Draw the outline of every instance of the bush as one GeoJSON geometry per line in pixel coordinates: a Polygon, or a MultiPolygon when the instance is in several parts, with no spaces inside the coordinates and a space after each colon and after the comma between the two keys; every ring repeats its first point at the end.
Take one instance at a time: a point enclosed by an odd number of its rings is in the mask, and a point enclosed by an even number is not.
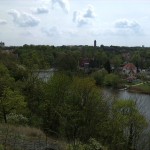
{"type": "Polygon", "coordinates": [[[2,146],[0,143],[0,150],[4,150],[3,144],[2,146]]]}
{"type": "Polygon", "coordinates": [[[28,123],[28,119],[21,114],[16,114],[12,113],[8,115],[7,118],[9,123],[12,124],[26,125],[28,123]]]}
{"type": "Polygon", "coordinates": [[[93,73],[92,75],[95,80],[97,85],[103,85],[104,83],[104,78],[108,73],[104,68],[103,70],[99,70],[99,71],[93,73]]]}
{"type": "Polygon", "coordinates": [[[88,144],[84,144],[80,142],[79,142],[75,145],[69,145],[68,149],[66,150],[106,150],[108,149],[103,146],[97,141],[93,138],[90,139],[88,144]]]}
{"type": "Polygon", "coordinates": [[[121,81],[119,76],[115,74],[111,73],[111,74],[106,75],[104,79],[104,84],[107,86],[111,86],[115,88],[119,86],[121,81]]]}

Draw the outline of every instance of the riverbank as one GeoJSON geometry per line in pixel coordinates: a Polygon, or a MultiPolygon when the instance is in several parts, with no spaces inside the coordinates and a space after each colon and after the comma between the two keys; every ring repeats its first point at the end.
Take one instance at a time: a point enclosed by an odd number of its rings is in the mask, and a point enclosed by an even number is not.
{"type": "Polygon", "coordinates": [[[128,90],[129,92],[133,92],[145,94],[149,94],[150,96],[150,83],[142,83],[140,84],[129,86],[128,90]]]}

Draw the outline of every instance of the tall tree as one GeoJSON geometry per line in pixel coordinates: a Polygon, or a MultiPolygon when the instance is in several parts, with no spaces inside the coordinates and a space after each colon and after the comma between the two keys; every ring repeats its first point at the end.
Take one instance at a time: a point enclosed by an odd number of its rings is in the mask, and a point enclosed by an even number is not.
{"type": "Polygon", "coordinates": [[[120,149],[129,150],[133,150],[137,148],[136,146],[137,146],[138,139],[143,130],[147,127],[147,122],[143,115],[140,113],[137,107],[135,102],[132,100],[118,100],[114,102],[112,106],[111,119],[111,124],[110,126],[111,130],[109,133],[113,135],[109,136],[112,138],[111,141],[110,145],[112,145],[111,149],[120,150],[120,149]]]}
{"type": "Polygon", "coordinates": [[[23,108],[25,108],[26,104],[24,100],[24,98],[18,91],[14,91],[9,88],[5,88],[3,92],[1,97],[0,98],[0,113],[3,118],[4,122],[7,123],[7,117],[10,113],[14,113],[16,114],[21,113],[23,108]]]}
{"type": "Polygon", "coordinates": [[[67,76],[63,74],[55,74],[48,82],[45,88],[45,102],[44,102],[42,107],[43,113],[42,112],[43,122],[43,128],[48,134],[52,134],[56,136],[58,136],[60,133],[60,128],[62,121],[61,122],[62,116],[62,108],[66,106],[64,106],[65,95],[68,89],[70,82],[70,78],[67,76]]]}
{"type": "Polygon", "coordinates": [[[64,112],[63,110],[64,115],[65,129],[65,133],[67,137],[70,140],[74,140],[74,144],[78,138],[82,141],[87,142],[91,136],[92,137],[95,138],[100,137],[102,138],[103,136],[101,131],[102,127],[106,121],[108,116],[107,117],[108,111],[106,102],[102,99],[99,89],[95,86],[95,82],[93,79],[87,78],[81,79],[83,78],[75,78],[72,83],[68,91],[65,103],[64,112]]]}
{"type": "Polygon", "coordinates": [[[111,68],[110,61],[108,59],[104,65],[105,70],[106,69],[108,73],[111,73],[111,68]]]}

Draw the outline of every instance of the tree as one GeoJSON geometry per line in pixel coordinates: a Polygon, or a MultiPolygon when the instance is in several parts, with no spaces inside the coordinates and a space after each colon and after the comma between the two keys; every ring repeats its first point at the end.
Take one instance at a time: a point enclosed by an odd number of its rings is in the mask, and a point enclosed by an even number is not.
{"type": "Polygon", "coordinates": [[[135,53],[132,57],[132,62],[136,65],[137,69],[138,70],[140,69],[138,68],[143,68],[142,58],[141,57],[139,53],[135,53]]]}
{"type": "Polygon", "coordinates": [[[115,69],[120,66],[123,61],[124,60],[122,60],[120,55],[117,55],[113,57],[112,62],[114,65],[115,69]]]}
{"type": "Polygon", "coordinates": [[[108,59],[104,65],[105,70],[106,69],[108,73],[111,73],[111,68],[110,61],[108,59]]]}
{"type": "Polygon", "coordinates": [[[63,122],[62,120],[63,116],[63,112],[62,108],[66,106],[64,105],[65,95],[68,90],[68,88],[70,84],[70,78],[67,76],[63,74],[55,74],[48,82],[46,86],[45,87],[45,100],[42,107],[43,112],[42,110],[43,125],[42,127],[46,133],[52,135],[56,136],[60,135],[60,127],[63,122]]]}
{"type": "Polygon", "coordinates": [[[56,67],[61,70],[70,71],[76,71],[77,69],[77,64],[78,62],[72,54],[64,54],[66,53],[62,54],[64,53],[60,54],[57,58],[55,62],[56,67]]]}
{"type": "Polygon", "coordinates": [[[113,134],[109,137],[113,138],[109,141],[111,141],[110,146],[111,144],[111,149],[120,150],[118,149],[131,150],[136,149],[138,139],[143,130],[147,127],[147,122],[143,115],[140,113],[137,107],[135,102],[132,100],[118,100],[114,102],[112,106],[112,110],[110,115],[111,117],[110,122],[111,120],[111,129],[110,133],[113,134]]]}
{"type": "Polygon", "coordinates": [[[4,88],[9,87],[13,87],[14,85],[14,78],[11,77],[9,73],[9,71],[5,65],[1,63],[0,64],[0,98],[4,90],[4,88]]]}
{"type": "Polygon", "coordinates": [[[104,84],[104,80],[105,76],[109,73],[104,69],[100,70],[96,72],[93,73],[92,76],[95,80],[97,85],[101,85],[100,86],[104,84]]]}
{"type": "Polygon", "coordinates": [[[96,86],[94,80],[90,78],[74,78],[74,79],[67,93],[64,110],[63,108],[64,124],[65,134],[68,139],[69,140],[73,140],[75,145],[78,138],[80,141],[87,142],[90,138],[90,137],[103,139],[103,135],[101,130],[103,126],[107,119],[108,112],[107,103],[102,99],[100,91],[96,86]]]}
{"type": "Polygon", "coordinates": [[[111,74],[106,75],[104,79],[104,84],[107,86],[111,86],[115,88],[119,86],[121,82],[120,83],[121,80],[119,76],[115,74],[111,73],[111,74]]]}
{"type": "Polygon", "coordinates": [[[24,100],[24,98],[18,91],[14,91],[9,88],[5,88],[3,92],[1,97],[0,98],[0,113],[2,116],[5,123],[7,123],[7,116],[11,113],[17,113],[15,114],[21,113],[23,108],[25,108],[26,104],[24,100]]]}
{"type": "Polygon", "coordinates": [[[108,58],[108,55],[107,57],[106,52],[102,51],[103,52],[97,52],[95,57],[98,62],[99,69],[100,68],[103,66],[101,65],[105,66],[103,65],[107,62],[108,58]]]}
{"type": "Polygon", "coordinates": [[[29,120],[29,124],[38,127],[40,126],[42,121],[41,120],[41,106],[45,101],[44,102],[45,98],[45,91],[44,87],[46,83],[45,83],[39,79],[38,78],[35,74],[35,72],[30,70],[29,72],[28,70],[28,78],[23,82],[21,86],[23,86],[19,88],[23,90],[22,91],[25,97],[25,99],[27,103],[28,110],[27,113],[29,120]]]}

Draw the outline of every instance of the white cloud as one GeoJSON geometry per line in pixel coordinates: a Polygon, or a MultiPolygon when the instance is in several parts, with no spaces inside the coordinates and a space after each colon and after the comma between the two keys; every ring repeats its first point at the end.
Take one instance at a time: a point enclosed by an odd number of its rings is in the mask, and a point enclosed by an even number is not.
{"type": "Polygon", "coordinates": [[[58,4],[67,14],[70,10],[70,4],[69,0],[51,0],[52,6],[53,8],[55,4],[58,4]]]}
{"type": "Polygon", "coordinates": [[[88,5],[88,7],[84,13],[85,14],[83,14],[85,18],[95,18],[96,16],[96,14],[93,6],[92,5],[88,5]]]}
{"type": "Polygon", "coordinates": [[[47,29],[46,28],[42,28],[41,31],[47,35],[49,37],[53,37],[60,36],[62,33],[58,30],[59,29],[55,26],[52,27],[47,29]]]}
{"type": "Polygon", "coordinates": [[[2,19],[0,19],[0,25],[4,25],[7,24],[7,21],[2,19]]]}
{"type": "Polygon", "coordinates": [[[22,12],[20,12],[16,10],[11,10],[8,12],[13,18],[13,22],[19,26],[22,27],[30,27],[37,26],[39,24],[40,20],[32,15],[28,13],[22,12]]]}
{"type": "Polygon", "coordinates": [[[119,30],[132,31],[136,33],[142,32],[141,31],[141,26],[135,21],[124,19],[120,19],[122,20],[117,20],[114,24],[115,28],[119,30]]]}
{"type": "Polygon", "coordinates": [[[90,24],[93,18],[94,19],[96,16],[96,14],[93,6],[92,5],[88,5],[88,7],[83,11],[75,11],[73,15],[73,21],[76,22],[79,27],[87,24],[90,24]]]}
{"type": "Polygon", "coordinates": [[[32,10],[33,13],[38,14],[44,14],[49,13],[49,12],[48,8],[43,6],[44,7],[39,7],[32,10]]]}

